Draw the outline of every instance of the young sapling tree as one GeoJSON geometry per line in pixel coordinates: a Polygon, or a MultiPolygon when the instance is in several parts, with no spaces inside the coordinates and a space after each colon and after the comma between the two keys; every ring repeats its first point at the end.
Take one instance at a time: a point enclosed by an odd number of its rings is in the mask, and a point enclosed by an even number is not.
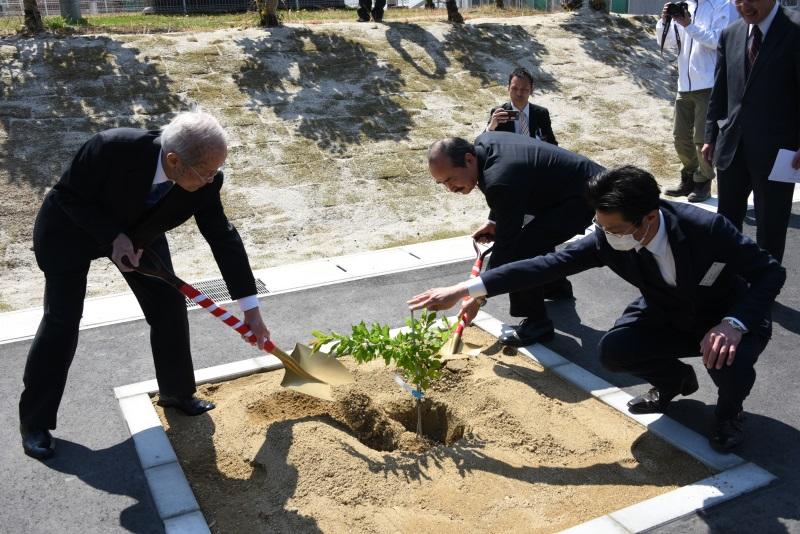
{"type": "Polygon", "coordinates": [[[349,336],[334,332],[326,333],[319,331],[311,332],[315,339],[312,345],[312,350],[317,351],[322,345],[328,345],[331,353],[338,356],[351,355],[357,363],[365,363],[382,357],[386,365],[394,362],[404,380],[414,386],[412,394],[416,398],[417,416],[417,437],[422,438],[422,413],[421,400],[431,383],[440,376],[443,363],[439,353],[450,334],[451,328],[446,318],[439,322],[435,313],[424,310],[417,321],[412,314],[406,321],[407,329],[391,337],[389,326],[375,323],[368,327],[363,321],[352,327],[352,332],[349,336]]]}

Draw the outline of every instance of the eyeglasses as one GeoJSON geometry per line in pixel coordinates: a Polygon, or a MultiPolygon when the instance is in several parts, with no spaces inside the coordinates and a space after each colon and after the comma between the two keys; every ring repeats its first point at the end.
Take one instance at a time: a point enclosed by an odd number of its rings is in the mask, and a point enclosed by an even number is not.
{"type": "Polygon", "coordinates": [[[601,225],[598,222],[595,215],[592,220],[593,225],[598,229],[604,232],[608,236],[612,236],[618,238],[622,238],[630,233],[634,233],[636,231],[635,229],[641,225],[641,221],[637,224],[633,224],[634,230],[635,231],[623,234],[614,233],[607,230],[601,225]]]}
{"type": "Polygon", "coordinates": [[[211,182],[215,177],[219,173],[224,171],[225,165],[221,166],[217,169],[210,175],[206,177],[201,176],[199,172],[191,165],[187,165],[195,174],[199,179],[205,182],[211,182]]]}

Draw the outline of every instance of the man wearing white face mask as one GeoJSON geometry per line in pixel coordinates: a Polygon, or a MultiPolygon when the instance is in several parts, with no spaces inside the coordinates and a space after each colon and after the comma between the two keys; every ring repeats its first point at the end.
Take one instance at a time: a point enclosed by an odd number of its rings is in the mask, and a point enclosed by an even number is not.
{"type": "Polygon", "coordinates": [[[642,296],[630,304],[613,328],[601,338],[598,350],[602,364],[611,371],[631,373],[654,386],[628,403],[631,413],[655,413],[664,411],[673,397],[694,393],[699,387],[692,367],[681,362],[679,358],[700,356],[718,389],[717,424],[709,439],[712,447],[727,452],[745,439],[741,419],[742,406],[755,381],[754,365],[771,336],[770,308],[786,278],[785,270],[776,260],[741,233],[725,218],[687,204],[660,201],[658,185],[651,174],[630,165],[604,172],[588,181],[588,199],[595,211],[596,231],[561,251],[500,266],[472,280],[448,287],[431,289],[409,300],[411,309],[446,310],[469,295],[462,308],[468,321],[477,313],[476,297],[492,296],[539,286],[559,277],[572,275],[595,267],[606,266],[640,289],[642,296]]]}

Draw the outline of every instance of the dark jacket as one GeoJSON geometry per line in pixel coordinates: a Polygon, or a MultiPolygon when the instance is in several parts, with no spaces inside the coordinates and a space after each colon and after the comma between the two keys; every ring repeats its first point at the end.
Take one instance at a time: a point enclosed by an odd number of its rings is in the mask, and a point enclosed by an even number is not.
{"type": "MultiPolygon", "coordinates": [[[[529,114],[529,128],[530,136],[536,138],[537,134],[541,140],[557,146],[559,145],[552,129],[550,115],[546,108],[528,102],[529,114]]],[[[494,131],[515,133],[515,125],[513,120],[499,125],[494,131]]],[[[505,102],[500,108],[507,110],[512,109],[512,102],[505,102]]],[[[495,107],[490,110],[488,122],[491,122],[491,116],[499,108],[495,107]]]]}
{"type": "Polygon", "coordinates": [[[730,166],[738,149],[744,150],[747,166],[752,175],[767,177],[781,148],[796,151],[800,145],[800,13],[780,6],[762,44],[751,72],[747,78],[745,63],[748,26],[741,18],[722,32],[718,48],[714,87],[710,99],[705,132],[705,143],[715,142],[715,164],[723,171],[730,166]],[[721,129],[718,125],[719,120],[728,120],[721,129]]]}
{"type": "Polygon", "coordinates": [[[484,132],[475,141],[479,172],[478,186],[485,196],[490,209],[489,218],[497,223],[493,256],[503,255],[509,249],[514,249],[526,215],[547,216],[556,213],[563,222],[564,229],[570,231],[570,235],[583,232],[590,222],[592,211],[584,199],[587,181],[593,176],[603,171],[603,167],[584,157],[542,141],[504,132],[484,132]],[[567,203],[571,199],[579,199],[580,202],[567,203]]]}
{"type": "Polygon", "coordinates": [[[256,294],[255,283],[244,246],[238,233],[225,214],[219,197],[224,178],[220,172],[211,183],[194,192],[189,192],[175,185],[162,200],[150,209],[146,209],[145,202],[153,181],[161,148],[159,132],[127,128],[105,130],[93,136],[80,148],[69,167],[46,196],[37,218],[34,234],[34,242],[37,261],[45,274],[68,270],[76,263],[110,255],[112,242],[120,232],[128,235],[137,247],[146,246],[163,233],[178,226],[193,216],[201,233],[209,244],[233,299],[256,294]]]}
{"type": "Polygon", "coordinates": [[[597,231],[555,253],[512,263],[484,273],[481,278],[490,296],[541,285],[564,276],[575,274],[596,267],[607,266],[622,278],[640,289],[642,297],[634,301],[617,324],[631,322],[643,315],[681,331],[702,333],[715,325],[725,316],[732,316],[740,320],[748,329],[768,336],[771,331],[770,308],[785,281],[786,273],[783,267],[749,238],[743,235],[724,217],[690,205],[662,201],[660,207],[664,217],[669,242],[676,264],[676,287],[667,290],[646,281],[636,260],[637,251],[618,251],[609,246],[602,231],[597,231]],[[715,261],[726,265],[711,286],[699,285],[715,261]]]}

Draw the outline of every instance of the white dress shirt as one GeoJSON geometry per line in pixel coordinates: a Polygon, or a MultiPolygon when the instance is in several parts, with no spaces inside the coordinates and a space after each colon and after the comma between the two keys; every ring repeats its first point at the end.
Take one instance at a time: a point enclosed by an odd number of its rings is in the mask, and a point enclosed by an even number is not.
{"type": "MultiPolygon", "coordinates": [[[[169,181],[169,179],[165,173],[162,162],[163,150],[159,154],[156,172],[152,183],[151,187],[167,181],[169,181]]],[[[259,306],[257,295],[251,295],[236,300],[242,312],[250,310],[259,306]]]]}
{"type": "MultiPolygon", "coordinates": [[[[762,45],[766,37],[768,31],[775,17],[780,6],[780,2],[776,0],[775,4],[770,12],[762,21],[758,23],[759,28],[762,34],[762,45]]],[[[747,47],[749,48],[752,37],[752,30],[754,25],[750,24],[748,27],[748,32],[747,47]]]]}

